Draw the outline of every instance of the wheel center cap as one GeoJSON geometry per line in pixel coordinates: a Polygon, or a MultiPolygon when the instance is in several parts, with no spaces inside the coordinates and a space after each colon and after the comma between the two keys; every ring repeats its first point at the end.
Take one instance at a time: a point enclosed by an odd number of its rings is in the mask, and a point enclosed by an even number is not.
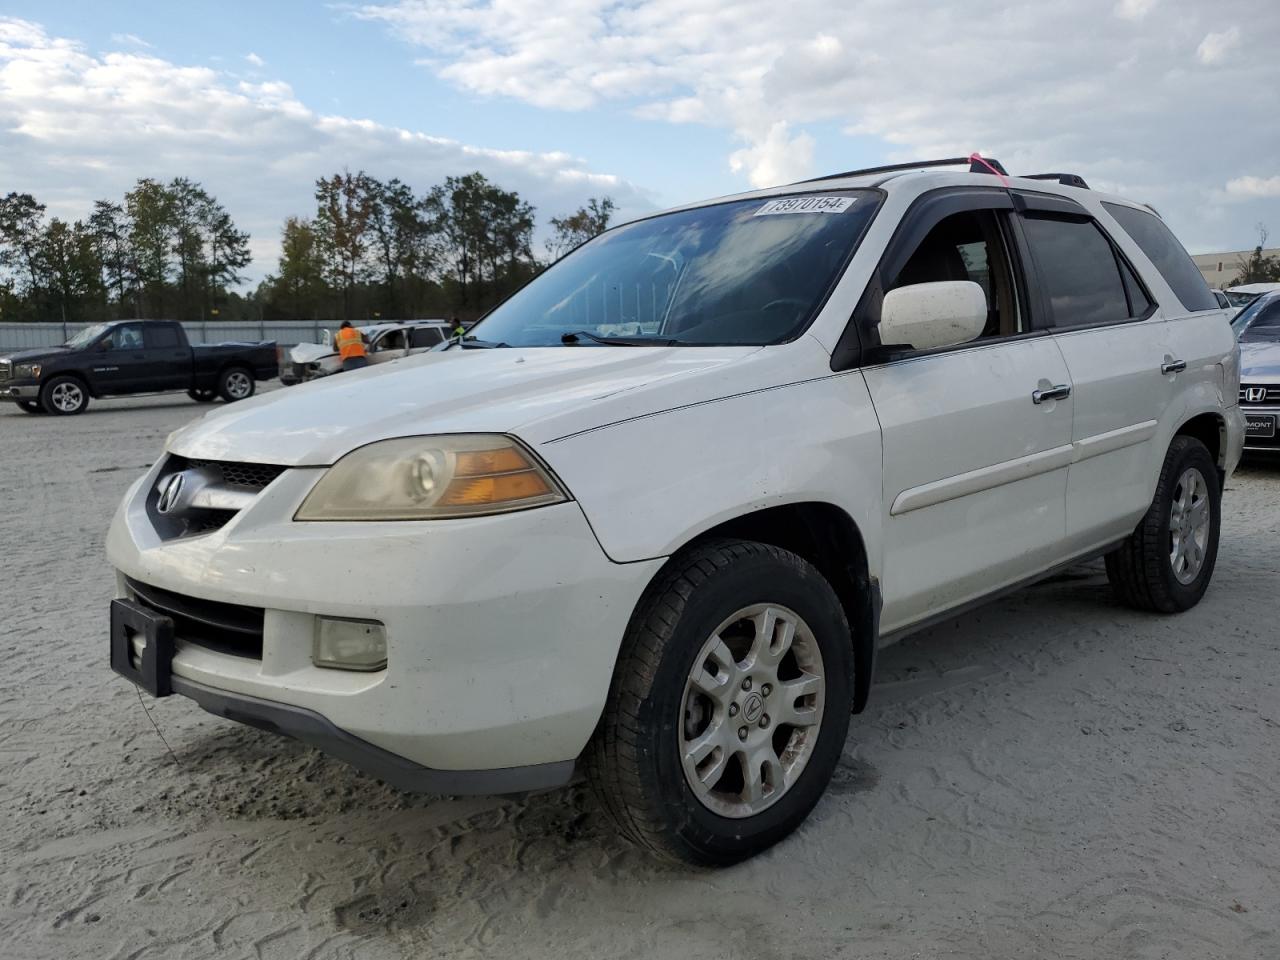
{"type": "Polygon", "coordinates": [[[746,722],[751,723],[757,722],[763,714],[764,706],[762,697],[759,694],[753,693],[744,700],[742,707],[743,716],[746,722]]]}

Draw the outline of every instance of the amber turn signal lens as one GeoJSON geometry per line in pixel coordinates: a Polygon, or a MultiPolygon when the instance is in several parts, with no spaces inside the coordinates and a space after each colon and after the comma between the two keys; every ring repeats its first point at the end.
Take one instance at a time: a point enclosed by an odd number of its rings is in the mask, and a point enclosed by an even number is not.
{"type": "Polygon", "coordinates": [[[451,483],[439,502],[439,506],[475,506],[525,500],[551,494],[551,489],[540,474],[532,470],[520,472],[468,479],[461,477],[451,483]]]}
{"type": "Polygon", "coordinates": [[[461,451],[457,453],[456,477],[473,477],[530,470],[533,466],[520,449],[513,447],[476,451],[461,451]]]}

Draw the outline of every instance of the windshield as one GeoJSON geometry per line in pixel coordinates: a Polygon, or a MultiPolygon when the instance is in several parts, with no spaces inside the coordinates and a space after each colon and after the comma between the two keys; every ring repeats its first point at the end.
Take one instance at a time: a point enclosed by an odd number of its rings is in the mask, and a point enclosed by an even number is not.
{"type": "Polygon", "coordinates": [[[561,260],[490,313],[467,336],[487,345],[522,346],[601,345],[601,340],[628,345],[761,345],[784,341],[800,334],[819,308],[878,207],[878,194],[868,191],[841,191],[819,194],[731,202],[663,215],[608,231],[561,260]]]}
{"type": "Polygon", "coordinates": [[[68,339],[63,345],[67,347],[76,348],[82,348],[92,342],[108,330],[109,324],[103,323],[99,323],[86,328],[68,339]]]}
{"type": "Polygon", "coordinates": [[[1269,341],[1280,340],[1280,296],[1270,296],[1257,299],[1232,319],[1231,326],[1238,339],[1245,342],[1262,340],[1269,341]]]}
{"type": "Polygon", "coordinates": [[[1257,298],[1258,294],[1232,292],[1226,290],[1225,295],[1231,306],[1237,308],[1245,306],[1252,302],[1257,298]]]}

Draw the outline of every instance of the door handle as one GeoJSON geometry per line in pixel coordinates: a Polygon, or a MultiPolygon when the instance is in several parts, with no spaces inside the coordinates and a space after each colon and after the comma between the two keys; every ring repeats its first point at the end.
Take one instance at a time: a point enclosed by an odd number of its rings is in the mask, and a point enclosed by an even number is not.
{"type": "Polygon", "coordinates": [[[1054,400],[1065,399],[1069,397],[1071,393],[1071,386],[1067,384],[1059,384],[1046,389],[1037,389],[1033,391],[1032,396],[1033,403],[1040,404],[1047,401],[1054,400]]]}
{"type": "Polygon", "coordinates": [[[1186,360],[1172,360],[1162,363],[1161,368],[1162,375],[1170,374],[1184,371],[1187,366],[1186,360]]]}

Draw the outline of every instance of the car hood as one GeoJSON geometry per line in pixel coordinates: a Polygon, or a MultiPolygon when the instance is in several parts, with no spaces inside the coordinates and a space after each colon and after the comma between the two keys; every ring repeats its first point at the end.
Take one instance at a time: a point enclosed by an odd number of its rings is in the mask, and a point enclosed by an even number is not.
{"type": "Polygon", "coordinates": [[[1280,342],[1246,341],[1240,343],[1241,369],[1241,381],[1256,382],[1260,381],[1280,383],[1280,342]]]}
{"type": "MultiPolygon", "coordinates": [[[[211,413],[169,436],[169,451],[191,458],[298,465],[329,465],[354,448],[385,438],[442,433],[489,432],[516,433],[534,445],[619,421],[786,382],[793,365],[778,354],[798,355],[794,350],[751,347],[564,347],[451,350],[419,355],[326,378],[260,396],[211,413]]],[[[822,347],[807,338],[789,347],[816,352],[822,347]]]]}
{"type": "Polygon", "coordinates": [[[41,348],[0,353],[0,359],[9,360],[16,364],[51,359],[65,353],[66,349],[62,347],[45,347],[41,348]]]}
{"type": "Polygon", "coordinates": [[[289,352],[290,359],[294,362],[304,364],[317,361],[322,358],[336,355],[336,351],[331,345],[307,343],[301,343],[291,348],[289,352]]]}

